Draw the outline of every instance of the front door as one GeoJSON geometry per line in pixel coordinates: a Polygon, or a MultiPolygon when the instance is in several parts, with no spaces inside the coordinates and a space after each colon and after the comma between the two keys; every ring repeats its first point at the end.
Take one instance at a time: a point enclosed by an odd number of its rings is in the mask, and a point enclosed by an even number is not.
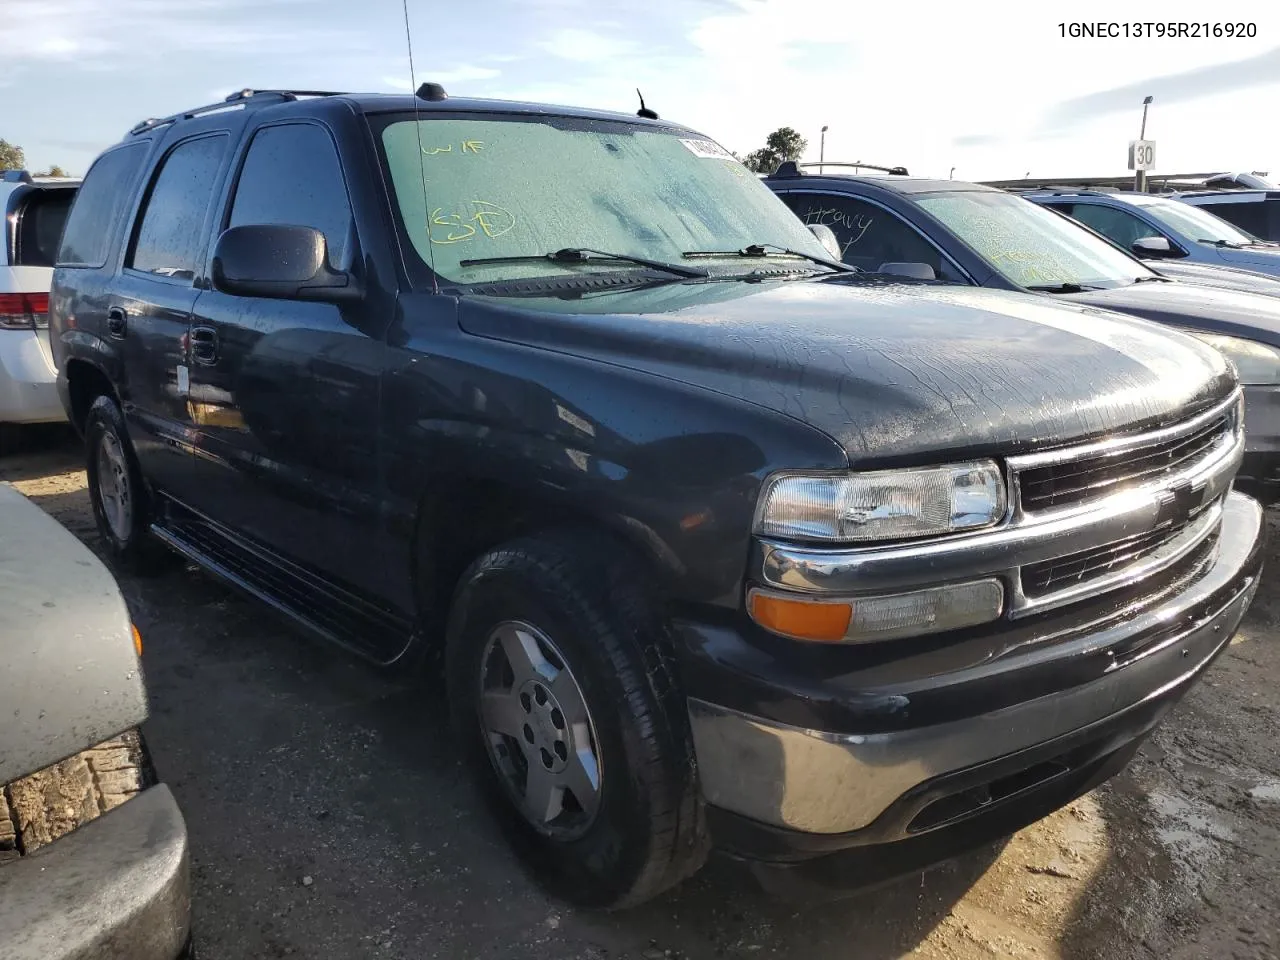
{"type": "MultiPolygon", "coordinates": [[[[198,499],[191,505],[241,538],[359,597],[376,600],[385,590],[377,419],[380,375],[386,344],[361,328],[363,306],[234,296],[211,289],[199,298],[191,331],[190,397],[197,434],[198,499]]],[[[260,127],[249,142],[238,179],[230,191],[223,228],[249,224],[289,224],[315,227],[325,235],[332,265],[346,268],[357,246],[350,203],[336,146],[326,128],[312,122],[291,122],[260,127]]]]}
{"type": "Polygon", "coordinates": [[[211,202],[230,140],[224,132],[183,140],[167,152],[145,194],[125,254],[123,269],[109,291],[102,335],[120,357],[119,391],[128,429],[144,475],[153,486],[181,500],[191,495],[193,482],[192,423],[185,393],[186,341],[191,313],[199,292],[193,285],[197,267],[203,255],[211,202]]]}

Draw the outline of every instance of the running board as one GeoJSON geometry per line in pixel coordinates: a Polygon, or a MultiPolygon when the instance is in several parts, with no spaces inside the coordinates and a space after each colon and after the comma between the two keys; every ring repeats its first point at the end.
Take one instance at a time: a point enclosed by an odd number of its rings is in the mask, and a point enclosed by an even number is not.
{"type": "Polygon", "coordinates": [[[190,514],[177,504],[168,503],[169,524],[152,523],[150,531],[159,541],[231,586],[259,600],[307,633],[325,640],[382,666],[398,661],[408,647],[413,636],[410,623],[342,589],[326,583],[284,561],[279,561],[217,529],[214,524],[190,514]]]}

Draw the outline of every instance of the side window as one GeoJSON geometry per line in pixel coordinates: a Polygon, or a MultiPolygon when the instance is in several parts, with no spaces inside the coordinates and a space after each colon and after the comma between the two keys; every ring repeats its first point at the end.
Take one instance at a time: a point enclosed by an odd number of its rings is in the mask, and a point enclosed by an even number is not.
{"type": "Polygon", "coordinates": [[[174,148],[163,160],[141,209],[135,237],[126,265],[137,270],[162,276],[193,280],[203,244],[205,218],[228,141],[227,136],[210,136],[187,141],[174,148]]]}
{"type": "Polygon", "coordinates": [[[1161,233],[1127,211],[1095,204],[1074,203],[1069,210],[1063,210],[1075,219],[1106,237],[1126,250],[1130,249],[1133,242],[1141,238],[1162,236],[1161,233]]]}
{"type": "Polygon", "coordinates": [[[319,230],[326,238],[331,264],[338,268],[345,264],[346,245],[352,214],[336,148],[327,131],[317,125],[295,123],[263,128],[255,134],[250,144],[235,192],[228,227],[250,224],[269,224],[307,226],[319,230]]]}
{"type": "MultiPolygon", "coordinates": [[[[843,262],[874,272],[885,262],[916,262],[929,264],[939,277],[944,277],[944,259],[935,247],[896,215],[872,204],[846,196],[797,193],[782,196],[785,203],[807,224],[824,224],[832,229],[841,245],[843,262]]],[[[958,278],[948,263],[945,278],[958,278]]]]}
{"type": "Polygon", "coordinates": [[[103,154],[93,163],[76,195],[66,222],[57,256],[58,263],[73,266],[102,267],[105,263],[112,236],[131,199],[150,141],[139,141],[103,154]]]}

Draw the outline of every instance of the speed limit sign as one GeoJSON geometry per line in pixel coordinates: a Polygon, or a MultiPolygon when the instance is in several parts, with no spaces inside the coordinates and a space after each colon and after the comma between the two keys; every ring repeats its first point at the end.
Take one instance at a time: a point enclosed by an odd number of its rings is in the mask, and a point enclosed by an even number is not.
{"type": "Polygon", "coordinates": [[[1137,140],[1129,142],[1128,169],[1142,171],[1153,169],[1155,165],[1155,141],[1137,140]]]}

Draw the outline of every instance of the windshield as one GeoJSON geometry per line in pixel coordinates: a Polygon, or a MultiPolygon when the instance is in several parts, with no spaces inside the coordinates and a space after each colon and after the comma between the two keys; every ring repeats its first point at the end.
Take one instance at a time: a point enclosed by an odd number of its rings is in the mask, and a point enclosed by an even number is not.
{"type": "Polygon", "coordinates": [[[1198,241],[1221,242],[1234,245],[1260,243],[1258,238],[1209,212],[1193,205],[1171,200],[1155,199],[1138,204],[1151,218],[1189,239],[1198,241]]]}
{"type": "MultiPolygon", "coordinates": [[[[505,116],[500,119],[436,118],[392,121],[381,133],[386,159],[403,224],[417,255],[447,281],[466,284],[555,275],[650,268],[607,260],[588,260],[585,266],[539,261],[461,266],[460,261],[501,257],[540,256],[567,248],[584,248],[684,265],[714,266],[716,259],[684,260],[684,252],[714,250],[736,251],[752,244],[772,244],[828,259],[824,247],[759,179],[714,142],[692,134],[620,121],[574,118],[505,116]]],[[[762,264],[735,258],[722,261],[739,274],[762,264]]],[[[796,270],[824,269],[796,259],[796,270]]]]}
{"type": "Polygon", "coordinates": [[[1074,284],[1084,287],[1110,287],[1129,284],[1137,278],[1155,275],[1146,267],[1064,217],[1023,198],[1001,192],[976,191],[924,195],[916,202],[977,252],[994,269],[1011,282],[1024,287],[1048,287],[1074,284]]]}

